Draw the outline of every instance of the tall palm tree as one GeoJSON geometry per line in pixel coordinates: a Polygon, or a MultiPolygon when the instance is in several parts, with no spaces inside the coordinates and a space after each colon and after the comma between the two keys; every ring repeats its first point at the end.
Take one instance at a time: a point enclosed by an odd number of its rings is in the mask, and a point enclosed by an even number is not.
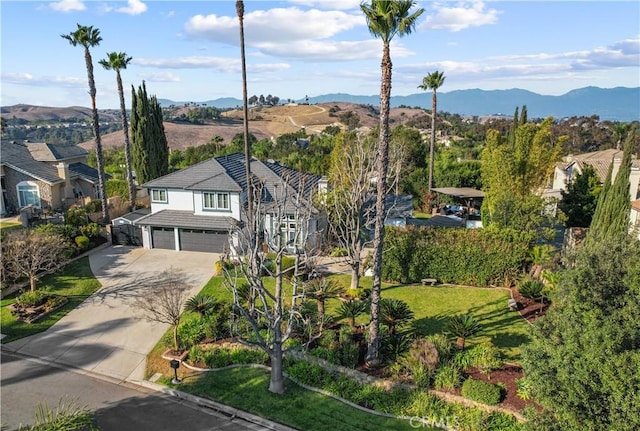
{"type": "Polygon", "coordinates": [[[380,346],[381,342],[379,323],[380,323],[380,307],[382,256],[385,213],[386,178],[389,160],[389,119],[392,73],[392,64],[390,54],[390,42],[396,34],[400,37],[411,33],[414,29],[417,19],[423,13],[424,9],[420,9],[413,13],[409,13],[416,2],[409,0],[372,0],[370,4],[361,3],[360,7],[365,16],[370,33],[375,37],[381,39],[383,43],[383,49],[381,65],[380,115],[379,138],[376,160],[377,184],[376,211],[374,238],[373,280],[371,302],[371,313],[366,361],[371,366],[378,366],[381,362],[380,346]]]}
{"type": "Polygon", "coordinates": [[[245,48],[244,25],[244,2],[241,0],[236,0],[236,9],[239,22],[240,36],[241,59],[242,79],[243,103],[243,115],[244,137],[244,148],[246,168],[247,198],[247,210],[249,226],[252,226],[253,214],[253,200],[251,174],[250,162],[251,156],[249,141],[248,110],[247,78],[246,73],[246,59],[245,48]]]}
{"type": "Polygon", "coordinates": [[[125,143],[124,141],[125,162],[127,174],[128,191],[129,199],[129,211],[133,211],[135,206],[135,195],[133,177],[130,142],[129,137],[129,130],[121,75],[120,71],[126,69],[132,58],[123,52],[109,52],[106,59],[99,60],[99,63],[107,70],[114,70],[116,73],[118,93],[119,95],[123,129],[125,143]]]}
{"type": "Polygon", "coordinates": [[[433,91],[432,96],[431,137],[429,158],[429,183],[428,181],[429,192],[431,192],[433,185],[434,161],[434,152],[436,132],[437,94],[437,89],[443,85],[445,78],[443,72],[436,71],[430,74],[423,78],[423,83],[417,87],[426,91],[430,89],[433,91]]]}
{"type": "Polygon", "coordinates": [[[104,161],[99,126],[99,118],[96,106],[96,90],[93,71],[93,66],[90,48],[98,46],[102,39],[98,28],[94,29],[93,26],[82,26],[77,23],[77,30],[66,35],[61,35],[62,38],[67,40],[73,46],[81,45],[84,49],[84,54],[88,78],[92,108],[92,123],[94,131],[98,176],[98,183],[99,193],[102,204],[102,222],[106,225],[109,221],[108,208],[104,168],[104,161]]]}

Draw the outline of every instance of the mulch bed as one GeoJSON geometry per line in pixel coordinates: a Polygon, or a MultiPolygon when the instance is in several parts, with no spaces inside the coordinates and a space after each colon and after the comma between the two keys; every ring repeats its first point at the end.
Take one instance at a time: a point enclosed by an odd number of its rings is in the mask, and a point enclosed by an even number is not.
{"type": "Polygon", "coordinates": [[[524,297],[514,288],[511,292],[513,299],[517,302],[518,306],[518,311],[522,317],[528,321],[529,323],[533,323],[537,318],[545,315],[549,307],[549,302],[544,302],[541,308],[541,303],[528,298],[524,297]]]}

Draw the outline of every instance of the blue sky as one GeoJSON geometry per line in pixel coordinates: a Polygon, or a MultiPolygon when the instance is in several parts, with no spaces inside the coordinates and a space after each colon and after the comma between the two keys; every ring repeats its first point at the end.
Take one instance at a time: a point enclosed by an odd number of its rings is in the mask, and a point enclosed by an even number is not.
{"type": "MultiPolygon", "coordinates": [[[[146,81],[148,92],[164,99],[199,102],[224,97],[241,98],[238,21],[234,1],[20,1],[1,0],[1,105],[22,103],[49,106],[90,106],[83,48],[73,47],[59,36],[76,30],[76,23],[99,27],[103,41],[93,51],[98,108],[118,108],[115,72],[104,70],[97,62],[112,51],[124,51],[134,59],[122,73],[128,106],[131,86],[146,81]]],[[[521,88],[542,94],[559,95],[584,86],[610,87],[640,87],[640,2],[634,1],[484,1],[418,1],[416,5],[425,9],[413,34],[392,41],[393,95],[414,94],[425,75],[438,69],[447,76],[441,92],[475,88],[487,90],[521,88]]],[[[370,36],[357,0],[294,0],[286,1],[245,1],[245,23],[249,95],[272,94],[286,100],[339,92],[361,95],[379,94],[381,41],[370,36]]]]}

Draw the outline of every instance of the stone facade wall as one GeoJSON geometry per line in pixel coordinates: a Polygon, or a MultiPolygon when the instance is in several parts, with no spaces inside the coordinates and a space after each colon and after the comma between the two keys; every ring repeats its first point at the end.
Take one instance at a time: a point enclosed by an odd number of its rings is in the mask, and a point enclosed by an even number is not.
{"type": "Polygon", "coordinates": [[[41,207],[49,206],[54,209],[60,207],[60,202],[55,202],[54,197],[55,194],[51,186],[28,175],[5,166],[4,175],[5,173],[5,185],[7,201],[8,206],[13,208],[15,210],[19,209],[19,203],[17,191],[17,185],[23,181],[29,181],[35,183],[39,189],[41,203],[41,207]]]}

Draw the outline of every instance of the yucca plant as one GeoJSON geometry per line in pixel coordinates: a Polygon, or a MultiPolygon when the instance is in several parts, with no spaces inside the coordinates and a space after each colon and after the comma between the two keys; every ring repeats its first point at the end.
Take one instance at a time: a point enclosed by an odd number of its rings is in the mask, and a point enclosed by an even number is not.
{"type": "Polygon", "coordinates": [[[393,298],[384,298],[380,300],[380,305],[381,323],[388,328],[388,335],[392,336],[396,334],[397,328],[410,322],[414,318],[414,314],[407,303],[401,300],[393,298]]]}
{"type": "Polygon", "coordinates": [[[521,295],[527,298],[537,301],[542,299],[544,284],[538,280],[528,279],[521,281],[518,287],[518,290],[521,295]]]}
{"type": "Polygon", "coordinates": [[[482,327],[476,319],[471,315],[456,315],[449,318],[445,329],[447,333],[456,338],[457,347],[461,350],[464,350],[465,343],[466,339],[476,335],[482,330],[482,327]]]}
{"type": "Polygon", "coordinates": [[[218,305],[216,301],[212,296],[205,294],[198,294],[186,300],[183,310],[197,313],[203,318],[209,313],[213,311],[218,305]]]}
{"type": "Polygon", "coordinates": [[[530,381],[524,377],[516,380],[516,392],[518,397],[526,401],[531,399],[532,395],[531,393],[532,389],[530,381]]]}
{"type": "Polygon", "coordinates": [[[367,308],[367,302],[352,299],[348,300],[341,303],[337,310],[337,320],[348,319],[350,325],[353,329],[355,326],[355,321],[357,317],[365,312],[367,308]]]}

